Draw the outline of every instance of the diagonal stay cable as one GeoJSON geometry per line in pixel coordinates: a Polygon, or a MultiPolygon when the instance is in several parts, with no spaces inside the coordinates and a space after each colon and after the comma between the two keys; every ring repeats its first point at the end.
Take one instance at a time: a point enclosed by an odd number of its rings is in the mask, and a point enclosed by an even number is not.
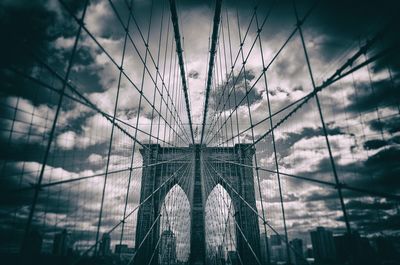
{"type": "MultiPolygon", "coordinates": [[[[134,254],[131,258],[127,264],[128,265],[132,263],[135,258],[136,255],[147,238],[151,233],[155,225],[158,221],[158,218],[161,217],[161,212],[160,212],[157,217],[154,221],[153,223],[146,234],[143,239],[135,250],[134,254]]],[[[181,176],[177,182],[179,183],[179,181],[183,179],[183,176],[185,176],[189,170],[190,168],[189,164],[185,169],[185,173],[181,175],[181,176]]],[[[175,177],[177,172],[172,175],[175,177]]],[[[156,189],[158,190],[162,187],[160,185],[160,187],[156,189]]],[[[142,205],[145,201],[144,201],[140,204],[142,205]]],[[[148,198],[149,198],[151,196],[150,194],[148,198]]],[[[146,201],[147,199],[147,198],[145,199],[146,201]]],[[[180,170],[179,168],[178,170],[180,170]]],[[[165,204],[164,205],[165,207],[165,204]]]]}
{"type": "MultiPolygon", "coordinates": [[[[234,69],[237,62],[239,56],[242,52],[243,47],[249,30],[257,11],[258,6],[255,6],[253,14],[246,32],[242,41],[239,48],[235,61],[232,63],[231,70],[228,76],[223,89],[225,91],[226,87],[230,84],[229,81],[232,75],[233,81],[230,87],[234,87],[239,79],[239,75],[244,70],[245,62],[241,67],[239,73],[235,79],[234,73],[234,69]]],[[[269,68],[290,41],[294,35],[298,31],[296,26],[283,44],[275,54],[266,67],[263,68],[260,74],[253,84],[246,93],[240,102],[242,102],[248,95],[261,78],[269,68]]],[[[257,31],[257,33],[249,50],[244,61],[247,62],[248,59],[251,53],[254,48],[257,41],[260,37],[260,35],[271,13],[276,1],[274,1],[271,5],[264,18],[260,26],[257,31]]],[[[314,3],[304,16],[302,20],[303,22],[307,19],[318,4],[319,0],[316,0],[314,3]]],[[[209,143],[216,137],[225,124],[226,120],[219,128],[212,138],[207,142],[209,143]]],[[[224,109],[231,96],[233,89],[231,89],[228,94],[228,96],[225,100],[222,109],[224,109]]],[[[240,103],[235,106],[228,118],[229,119],[234,111],[239,107],[240,103]]],[[[212,126],[213,128],[209,131],[212,131],[221,116],[221,112],[216,121],[212,126]]],[[[217,109],[218,109],[221,103],[221,97],[218,102],[217,109]]],[[[228,25],[229,28],[229,22],[228,25]]]]}
{"type": "MultiPolygon", "coordinates": [[[[101,110],[93,103],[86,97],[81,93],[78,90],[73,84],[70,80],[66,83],[66,87],[69,89],[79,97],[83,102],[76,100],[78,99],[74,100],[94,110],[103,116],[125,134],[134,141],[138,143],[141,147],[148,148],[144,145],[132,135],[129,133],[124,129],[117,123],[113,122],[112,115],[108,114],[101,110]]],[[[62,81],[63,77],[40,58],[33,54],[34,58],[42,65],[52,74],[58,79],[62,81]]],[[[63,92],[60,90],[54,88],[50,90],[56,91],[56,92],[61,94],[63,92]]],[[[38,80],[39,84],[43,84],[47,88],[51,87],[38,80]]],[[[34,78],[30,76],[26,77],[32,80],[34,79],[34,78]]],[[[69,96],[69,98],[74,98],[71,96],[69,96]]],[[[68,95],[65,92],[64,95],[68,95]]]]}
{"type": "MultiPolygon", "coordinates": [[[[217,171],[209,162],[207,162],[209,165],[213,170],[218,177],[221,178],[221,179],[225,185],[229,187],[238,197],[240,199],[249,207],[251,211],[255,213],[264,223],[266,225],[281,239],[279,240],[285,241],[285,237],[280,234],[266,219],[257,212],[257,209],[255,209],[238,193],[235,188],[232,187],[222,175],[222,174],[217,171]]],[[[289,244],[289,248],[297,255],[299,255],[301,254],[297,252],[291,244],[289,244]]],[[[308,262],[304,259],[304,261],[308,262]]]]}
{"type": "MultiPolygon", "coordinates": [[[[335,183],[318,179],[315,179],[307,177],[294,174],[287,173],[279,171],[280,175],[296,179],[307,181],[314,183],[323,185],[330,186],[336,189],[339,185],[343,189],[345,189],[358,192],[363,193],[374,196],[400,201],[400,195],[393,194],[385,192],[371,190],[369,189],[365,189],[348,185],[344,183],[339,183],[338,185],[335,183]]],[[[257,167],[249,165],[239,163],[232,161],[225,160],[214,157],[210,160],[220,161],[218,162],[226,163],[243,167],[251,168],[271,173],[276,174],[278,171],[269,169],[262,167],[257,167]]]]}
{"type": "MultiPolygon", "coordinates": [[[[166,185],[174,178],[177,176],[178,172],[180,172],[184,166],[185,165],[182,165],[162,183],[161,182],[160,186],[156,189],[139,204],[135,207],[119,222],[106,232],[110,234],[124,222],[136,211],[153,196],[162,188],[166,185]]],[[[101,239],[97,241],[89,248],[83,253],[75,260],[70,264],[72,265],[76,265],[81,259],[81,258],[85,256],[98,245],[101,241],[101,239]]],[[[186,167],[185,170],[189,167],[189,163],[186,163],[186,167]]],[[[182,174],[181,178],[185,174],[182,174]]]]}
{"type": "MultiPolygon", "coordinates": [[[[394,50],[395,46],[386,49],[371,57],[367,60],[353,68],[344,73],[336,71],[334,74],[314,90],[302,98],[305,99],[299,104],[291,111],[277,123],[269,130],[261,136],[252,144],[246,148],[251,148],[271,133],[271,131],[277,128],[302,107],[312,98],[319,92],[333,84],[339,80],[354,72],[363,67],[364,67],[370,63],[373,62],[386,55],[390,52],[394,50]]],[[[350,60],[344,64],[350,66],[353,61],[351,58],[350,60]]],[[[371,42],[367,42],[367,44],[363,47],[369,46],[371,42]]],[[[341,67],[341,71],[346,68],[341,67]]]]}
{"type": "MultiPolygon", "coordinates": [[[[369,60],[359,64],[352,69],[346,72],[342,73],[349,65],[351,66],[357,58],[351,58],[347,60],[346,64],[337,69],[333,76],[322,83],[324,84],[317,88],[321,90],[334,83],[365,66],[368,64],[377,60],[384,56],[391,51],[395,47],[391,47],[372,57],[369,60]]],[[[292,107],[297,104],[301,105],[306,103],[314,94],[314,92],[310,92],[310,93],[283,107],[277,111],[270,115],[273,117],[292,107]]],[[[261,120],[237,134],[224,141],[216,146],[218,146],[231,140],[239,136],[257,126],[270,119],[270,117],[268,116],[261,120]]],[[[361,48],[357,53],[363,54],[367,49],[361,48]]],[[[372,39],[367,41],[367,44],[376,40],[372,39]]],[[[271,133],[271,129],[267,134],[271,133]]],[[[296,106],[297,109],[299,106],[296,106]]],[[[378,36],[382,34],[378,34],[378,36]]]]}
{"type": "MultiPolygon", "coordinates": [[[[79,99],[73,96],[66,93],[63,96],[67,98],[93,110],[105,117],[108,121],[112,122],[112,115],[105,112],[101,110],[86,97],[78,92],[77,94],[77,90],[78,89],[74,87],[72,82],[69,82],[68,87],[72,92],[78,95],[79,99]]],[[[39,78],[31,76],[15,68],[10,66],[8,69],[16,74],[56,93],[61,95],[61,90],[40,80],[39,78]]],[[[116,116],[114,120],[132,129],[137,130],[142,133],[155,139],[167,145],[176,146],[171,143],[166,141],[165,140],[153,135],[138,127],[136,127],[121,119],[116,116]]],[[[120,129],[123,133],[129,135],[127,136],[131,138],[134,137],[130,134],[116,123],[115,122],[115,126],[120,129]]],[[[61,76],[56,72],[51,71],[57,78],[61,76]]],[[[137,140],[136,142],[141,146],[147,148],[146,146],[141,143],[137,140]]],[[[48,66],[42,63],[44,62],[39,61],[44,67],[48,66]]]]}
{"type": "MultiPolygon", "coordinates": [[[[235,218],[232,218],[233,222],[234,220],[235,225],[238,229],[247,246],[259,265],[261,265],[261,264],[257,256],[254,251],[253,247],[251,246],[249,241],[246,236],[243,232],[235,218]]],[[[229,206],[228,203],[222,193],[220,189],[217,189],[217,190],[219,194],[222,198],[222,201],[229,210],[230,211],[233,204],[231,199],[229,206]]],[[[231,216],[228,212],[228,216],[226,220],[225,227],[225,234],[228,229],[227,228],[229,217],[231,216]]],[[[208,171],[208,176],[212,176],[212,174],[210,171],[209,167],[206,167],[206,174],[208,171]]],[[[212,180],[208,180],[211,181],[215,181],[214,177],[212,180]]],[[[237,249],[237,242],[235,245],[237,249]]],[[[237,254],[240,256],[239,251],[237,254]]]]}
{"type": "MultiPolygon", "coordinates": [[[[43,188],[63,184],[80,181],[98,177],[103,176],[107,173],[105,172],[101,172],[103,173],[99,173],[80,177],[63,180],[42,184],[40,186],[36,185],[35,184],[28,187],[21,188],[13,190],[8,191],[10,192],[16,192],[30,190],[38,188],[43,188]]],[[[128,171],[132,171],[138,169],[142,169],[156,166],[173,162],[174,161],[179,160],[184,158],[184,156],[166,161],[150,164],[142,166],[130,167],[112,171],[109,171],[108,174],[114,174],[128,171]]]]}
{"type": "MultiPolygon", "coordinates": [[[[227,119],[231,117],[235,111],[250,93],[258,82],[259,82],[283,50],[288,44],[296,33],[298,29],[296,26],[289,35],[285,41],[274,55],[269,62],[261,71],[259,75],[245,94],[240,101],[234,108],[231,112],[227,119]]],[[[246,56],[245,63],[250,55],[257,41],[261,37],[260,35],[272,11],[273,5],[272,5],[260,26],[257,31],[256,37],[254,39],[250,49],[246,56]]],[[[318,4],[319,0],[316,0],[309,10],[307,12],[301,21],[303,24],[311,14],[318,4]]],[[[234,87],[238,81],[240,73],[244,70],[245,64],[242,64],[242,66],[237,77],[232,76],[234,77],[233,84],[230,86],[234,87]]],[[[224,122],[214,134],[212,138],[208,142],[208,144],[218,135],[220,131],[226,123],[227,121],[226,119],[224,122]]],[[[233,90],[231,89],[228,94],[228,96],[225,100],[222,110],[225,109],[226,104],[229,100],[233,90]]],[[[234,68],[237,61],[233,64],[231,72],[227,79],[224,89],[229,83],[228,81],[233,73],[234,68]]],[[[245,38],[244,38],[239,49],[238,54],[241,52],[245,38]]],[[[220,118],[221,114],[217,117],[217,121],[220,118]]],[[[217,108],[217,110],[220,105],[220,101],[217,108]]],[[[213,128],[215,127],[216,123],[214,123],[213,128]]],[[[254,17],[256,14],[254,12],[254,17]]]]}
{"type": "MultiPolygon", "coordinates": [[[[59,0],[59,1],[74,20],[80,25],[82,25],[82,28],[86,33],[96,44],[104,54],[108,57],[112,64],[116,66],[121,72],[129,83],[137,90],[139,94],[141,94],[144,100],[148,103],[150,107],[154,108],[156,113],[163,119],[179,138],[183,137],[174,129],[172,127],[167,121],[165,117],[159,112],[148,98],[144,94],[128,75],[124,69],[119,65],[111,55],[104,47],[88,29],[85,25],[84,22],[77,18],[64,1],[65,0],[59,0]]],[[[144,67],[147,69],[147,66],[144,67]]]]}

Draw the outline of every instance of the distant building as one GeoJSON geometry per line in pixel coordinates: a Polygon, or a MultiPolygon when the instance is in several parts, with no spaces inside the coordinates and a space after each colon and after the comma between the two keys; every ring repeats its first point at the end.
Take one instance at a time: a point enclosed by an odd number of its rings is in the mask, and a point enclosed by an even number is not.
{"type": "Polygon", "coordinates": [[[129,248],[127,244],[116,244],[115,247],[115,254],[134,254],[135,250],[135,248],[129,248]]]}
{"type": "Polygon", "coordinates": [[[260,237],[260,241],[261,259],[261,263],[264,265],[264,264],[268,264],[268,254],[270,251],[269,245],[269,241],[268,237],[266,233],[261,233],[260,237]]]}
{"type": "Polygon", "coordinates": [[[227,256],[227,264],[232,265],[239,265],[240,263],[239,264],[239,259],[236,251],[228,251],[227,256]]]}
{"type": "Polygon", "coordinates": [[[309,259],[314,258],[313,253],[312,247],[311,245],[307,245],[306,248],[305,255],[307,259],[309,259]]]}
{"type": "Polygon", "coordinates": [[[25,256],[31,256],[39,255],[41,252],[43,240],[43,238],[39,231],[32,229],[34,230],[31,230],[28,236],[23,245],[22,252],[25,256]]]}
{"type": "Polygon", "coordinates": [[[292,239],[294,240],[290,241],[291,249],[290,251],[291,255],[291,260],[294,264],[295,265],[299,265],[308,264],[305,262],[305,258],[303,254],[303,241],[300,239],[292,239]]]}
{"type": "Polygon", "coordinates": [[[216,253],[217,259],[217,264],[221,265],[225,265],[225,254],[224,247],[221,245],[219,245],[217,249],[217,255],[216,253]]]}
{"type": "Polygon", "coordinates": [[[282,242],[281,241],[281,237],[279,235],[273,234],[270,237],[270,245],[273,246],[280,246],[282,242]]]}
{"type": "Polygon", "coordinates": [[[276,262],[286,262],[287,260],[287,256],[286,245],[285,247],[282,243],[281,245],[275,245],[271,246],[271,261],[276,262]]]}
{"type": "Polygon", "coordinates": [[[399,237],[383,237],[379,236],[381,237],[376,237],[371,240],[373,247],[377,253],[377,257],[382,261],[387,261],[400,260],[400,249],[399,245],[400,239],[399,237]]]}
{"type": "Polygon", "coordinates": [[[317,227],[316,231],[311,231],[310,236],[311,234],[311,239],[312,243],[313,251],[314,258],[316,263],[330,263],[335,261],[336,259],[336,250],[332,232],[322,227],[317,227]]]}
{"type": "Polygon", "coordinates": [[[129,261],[133,256],[135,253],[135,248],[129,248],[127,244],[116,244],[115,247],[115,251],[114,253],[124,260],[125,260],[129,261]]]}
{"type": "Polygon", "coordinates": [[[350,238],[347,234],[343,234],[345,235],[339,235],[334,237],[335,246],[337,254],[337,258],[338,262],[346,262],[350,261],[352,252],[351,249],[352,246],[350,238]]]}
{"type": "Polygon", "coordinates": [[[160,259],[160,265],[175,265],[177,261],[176,256],[176,238],[174,234],[171,230],[166,230],[161,233],[160,247],[159,255],[160,259]]]}
{"type": "Polygon", "coordinates": [[[53,249],[52,253],[55,255],[60,256],[66,256],[70,254],[72,252],[70,235],[68,234],[66,229],[64,229],[61,233],[55,234],[53,244],[53,249]]]}
{"type": "Polygon", "coordinates": [[[274,234],[270,236],[269,244],[270,256],[271,263],[272,262],[285,262],[287,261],[287,257],[286,246],[283,244],[282,243],[281,237],[278,235],[274,234]]]}
{"type": "Polygon", "coordinates": [[[371,245],[368,238],[362,237],[356,232],[353,232],[351,237],[347,234],[335,236],[334,238],[337,255],[337,261],[341,263],[353,263],[367,265],[378,264],[376,252],[371,245]]]}
{"type": "Polygon", "coordinates": [[[113,253],[118,254],[120,254],[126,252],[128,248],[128,245],[126,244],[116,244],[115,247],[115,252],[113,253]]]}
{"type": "Polygon", "coordinates": [[[111,253],[111,239],[109,233],[104,233],[102,237],[102,240],[100,244],[100,255],[105,256],[109,256],[111,253]]]}

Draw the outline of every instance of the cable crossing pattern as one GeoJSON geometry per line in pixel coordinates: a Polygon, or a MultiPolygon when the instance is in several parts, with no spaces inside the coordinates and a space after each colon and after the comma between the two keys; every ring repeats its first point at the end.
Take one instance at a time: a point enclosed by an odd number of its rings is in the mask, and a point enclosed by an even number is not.
{"type": "MultiPolygon", "coordinates": [[[[398,173],[400,107],[398,49],[400,41],[396,33],[397,17],[388,16],[378,21],[366,15],[375,24],[366,30],[362,15],[358,21],[346,17],[346,2],[339,8],[323,1],[258,1],[248,2],[216,0],[207,5],[168,0],[143,2],[134,0],[72,1],[58,0],[32,5],[32,25],[20,25],[13,20],[26,16],[27,8],[3,4],[15,31],[4,44],[4,62],[0,64],[0,76],[3,86],[0,98],[1,191],[0,258],[14,262],[48,264],[222,265],[327,264],[371,264],[366,262],[389,262],[396,255],[367,257],[359,252],[360,245],[368,251],[366,242],[391,242],[398,231],[400,188],[395,177],[398,173]],[[329,238],[332,247],[322,245],[319,237],[329,238]],[[336,33],[340,24],[346,25],[346,32],[336,33]],[[336,241],[349,247],[344,251],[336,241]]],[[[12,28],[5,23],[0,29],[6,32],[12,28]]]]}

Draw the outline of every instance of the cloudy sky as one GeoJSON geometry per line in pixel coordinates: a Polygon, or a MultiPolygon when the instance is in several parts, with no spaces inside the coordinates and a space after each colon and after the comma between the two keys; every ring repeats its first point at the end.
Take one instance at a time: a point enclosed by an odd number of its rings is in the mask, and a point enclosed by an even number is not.
{"type": "MultiPolygon", "coordinates": [[[[8,239],[1,249],[13,249],[19,242],[33,195],[33,190],[15,191],[37,182],[56,111],[71,55],[73,59],[50,150],[43,177],[43,183],[101,174],[81,181],[41,189],[33,225],[43,231],[46,246],[51,245],[54,234],[62,228],[72,231],[77,245],[93,245],[97,224],[107,162],[109,172],[101,231],[106,231],[119,223],[124,211],[130,166],[139,167],[142,161],[137,140],[141,143],[159,143],[165,146],[187,146],[190,141],[188,122],[176,53],[168,1],[133,0],[132,17],[125,1],[89,1],[75,51],[74,45],[79,27],[73,17],[81,18],[85,1],[25,0],[5,0],[0,5],[0,31],[3,37],[0,45],[1,165],[1,237],[8,239]],[[118,125],[114,127],[111,145],[112,118],[114,110],[118,125]]],[[[270,129],[268,105],[273,114],[310,93],[313,89],[299,33],[295,33],[276,59],[276,55],[295,28],[296,20],[291,1],[224,1],[205,133],[207,145],[233,145],[239,141],[250,143],[270,129]],[[262,74],[263,64],[267,65],[273,60],[266,74],[268,91],[262,74]],[[261,32],[258,37],[257,30],[265,19],[261,32]],[[255,127],[250,131],[250,116],[255,127]],[[241,132],[240,139],[232,137],[241,132]],[[254,17],[254,6],[259,6],[254,17]]],[[[319,96],[335,163],[340,181],[352,186],[399,195],[399,142],[400,98],[399,81],[400,57],[393,49],[386,56],[356,71],[320,92],[319,96]]],[[[395,14],[399,7],[397,1],[321,1],[317,4],[311,1],[297,1],[299,17],[303,17],[312,9],[302,27],[306,46],[317,87],[330,76],[370,38],[385,28],[385,32],[370,50],[353,63],[353,67],[387,48],[399,47],[395,26],[400,24],[395,14]]],[[[279,171],[333,183],[334,179],[316,102],[313,98],[274,131],[279,171]]],[[[197,141],[201,131],[214,1],[193,1],[177,1],[191,112],[197,141]]],[[[328,187],[281,176],[289,237],[304,237],[319,224],[340,233],[345,229],[337,191],[328,187]]],[[[366,235],[391,234],[400,232],[398,201],[344,190],[345,202],[352,228],[366,235]]],[[[261,195],[257,195],[258,210],[265,208],[267,218],[278,231],[283,232],[277,177],[265,171],[259,171],[261,195]]],[[[258,167],[276,171],[271,133],[255,145],[258,167]]],[[[132,170],[127,214],[139,204],[141,169],[132,170]]],[[[167,211],[174,212],[172,205],[181,205],[174,215],[188,219],[182,191],[174,188],[167,211]]],[[[127,220],[124,241],[132,245],[136,224],[136,211],[127,220]]],[[[290,108],[272,117],[274,125],[294,108],[290,108]]],[[[175,225],[176,232],[187,239],[187,227],[175,225]]],[[[111,236],[117,243],[119,230],[111,236]]],[[[182,250],[179,255],[183,259],[189,254],[182,250]]],[[[225,219],[227,210],[217,218],[225,219]]],[[[216,197],[225,195],[215,191],[216,197]]]]}

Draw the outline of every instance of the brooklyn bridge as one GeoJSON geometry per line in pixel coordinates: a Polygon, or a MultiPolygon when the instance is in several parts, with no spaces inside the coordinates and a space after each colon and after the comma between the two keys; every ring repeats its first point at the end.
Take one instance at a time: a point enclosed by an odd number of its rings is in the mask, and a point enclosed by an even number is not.
{"type": "Polygon", "coordinates": [[[399,3],[393,0],[341,1],[295,0],[291,1],[183,0],[8,0],[0,2],[0,77],[1,83],[0,106],[0,264],[42,264],[206,265],[400,264],[400,72],[399,3]]]}

